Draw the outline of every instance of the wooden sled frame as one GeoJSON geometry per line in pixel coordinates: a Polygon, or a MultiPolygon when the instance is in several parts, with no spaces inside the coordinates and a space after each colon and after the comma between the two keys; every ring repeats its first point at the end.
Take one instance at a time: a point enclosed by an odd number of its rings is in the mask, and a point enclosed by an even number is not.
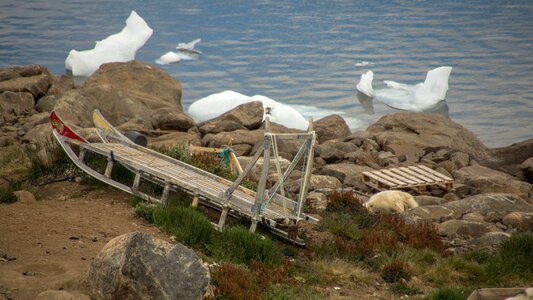
{"type": "MultiPolygon", "coordinates": [[[[318,220],[302,212],[303,205],[307,192],[307,184],[312,166],[312,152],[315,136],[311,126],[306,134],[273,134],[267,131],[264,138],[263,145],[243,171],[235,183],[147,148],[135,144],[112,126],[96,109],[93,113],[93,120],[102,143],[89,143],[74,131],[53,112],[50,116],[53,128],[53,135],[72,161],[82,170],[93,177],[109,185],[152,202],[166,204],[171,191],[185,191],[193,196],[193,205],[197,203],[213,208],[221,212],[220,218],[217,224],[212,224],[219,230],[223,229],[228,214],[247,218],[251,220],[250,230],[255,231],[258,223],[262,223],[274,233],[300,245],[305,244],[297,235],[298,222],[302,220],[317,224],[318,220]],[[269,191],[265,189],[270,157],[270,150],[274,136],[281,138],[300,138],[305,140],[295,159],[281,177],[279,182],[269,191]],[[307,154],[305,175],[297,202],[277,192],[303,155],[307,154]],[[265,158],[262,173],[257,192],[244,188],[240,184],[263,152],[265,158]],[[116,161],[134,173],[135,177],[131,186],[123,184],[110,177],[116,161]],[[85,158],[88,152],[108,158],[105,172],[98,172],[85,163],[85,158]],[[164,188],[160,197],[143,193],[139,187],[143,181],[152,182],[164,188]]],[[[268,129],[268,118],[266,119],[268,129]]]]}

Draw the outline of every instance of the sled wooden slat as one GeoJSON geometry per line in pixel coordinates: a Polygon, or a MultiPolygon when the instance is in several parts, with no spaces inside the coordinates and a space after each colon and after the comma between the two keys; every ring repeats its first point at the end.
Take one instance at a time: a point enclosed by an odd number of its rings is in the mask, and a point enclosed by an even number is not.
{"type": "MultiPolygon", "coordinates": [[[[273,192],[265,189],[266,176],[262,188],[255,192],[240,185],[239,178],[244,177],[242,168],[238,164],[238,170],[241,175],[233,182],[145,147],[135,144],[111,125],[96,109],[92,117],[98,134],[102,142],[89,142],[77,136],[53,111],[52,115],[53,135],[70,158],[77,166],[88,174],[105,183],[150,201],[164,204],[168,203],[172,191],[184,191],[194,197],[193,205],[201,204],[221,212],[218,229],[224,226],[226,215],[230,214],[247,218],[252,222],[251,231],[255,230],[257,223],[262,223],[274,233],[302,245],[304,240],[293,234],[293,227],[303,220],[317,224],[318,220],[301,211],[306,192],[301,191],[297,202],[280,194],[275,190],[273,192]],[[131,185],[120,182],[113,178],[113,170],[119,163],[135,175],[131,185]],[[106,169],[103,173],[87,163],[88,154],[107,158],[106,169]],[[147,182],[159,186],[162,191],[149,194],[142,191],[147,182]],[[63,128],[68,129],[68,135],[64,134],[63,128]]],[[[315,135],[311,125],[307,134],[301,134],[306,140],[300,150],[302,154],[309,149],[309,157],[313,157],[312,152],[315,135]]],[[[268,152],[267,142],[271,140],[272,133],[266,133],[264,137],[264,153],[268,152]]],[[[308,163],[307,172],[313,165],[308,163]]],[[[247,166],[245,172],[249,172],[251,167],[247,166]]],[[[297,162],[291,162],[293,169],[297,162]]],[[[222,149],[213,149],[217,152],[222,149]]],[[[282,175],[287,177],[289,173],[282,175]]]]}
{"type": "Polygon", "coordinates": [[[367,172],[363,172],[363,182],[368,185],[380,191],[395,189],[400,189],[409,188],[421,193],[425,192],[428,186],[436,185],[441,187],[450,192],[454,188],[453,179],[445,175],[435,171],[423,165],[417,165],[415,166],[403,167],[384,169],[367,172]]]}

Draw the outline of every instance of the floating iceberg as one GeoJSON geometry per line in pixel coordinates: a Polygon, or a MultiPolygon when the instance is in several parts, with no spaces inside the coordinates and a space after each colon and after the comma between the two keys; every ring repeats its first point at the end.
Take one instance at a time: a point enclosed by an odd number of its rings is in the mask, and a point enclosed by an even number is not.
{"type": "Polygon", "coordinates": [[[153,31],[141,17],[133,10],[126,21],[126,25],[121,32],[109,36],[104,40],[96,42],[94,49],[81,51],[71,50],[65,61],[65,65],[66,69],[71,71],[74,76],[89,76],[95,72],[102,64],[112,62],[127,62],[135,59],[135,54],[146,42],[151,36],[153,31]]]}
{"type": "Polygon", "coordinates": [[[193,117],[196,121],[200,122],[208,120],[216,117],[242,104],[254,101],[261,101],[264,108],[268,107],[271,108],[271,121],[285,126],[289,128],[294,128],[302,130],[306,130],[308,126],[308,122],[298,111],[291,107],[264,96],[260,95],[248,96],[229,90],[223,92],[212,94],[204,98],[198,100],[191,104],[188,110],[188,114],[193,117]]]}
{"type": "Polygon", "coordinates": [[[422,111],[433,108],[439,102],[445,100],[448,87],[448,81],[453,67],[444,66],[428,71],[424,82],[413,85],[404,84],[393,81],[384,81],[389,88],[374,90],[372,86],[373,76],[373,71],[368,71],[362,74],[359,82],[356,87],[358,91],[370,97],[375,98],[384,103],[394,108],[413,111],[422,111]]]}
{"type": "Polygon", "coordinates": [[[178,63],[182,60],[192,60],[198,58],[194,54],[190,54],[178,52],[178,53],[170,51],[168,52],[157,59],[154,61],[158,64],[163,65],[170,64],[174,64],[178,63]]]}
{"type": "Polygon", "coordinates": [[[195,50],[195,45],[201,41],[201,39],[199,38],[187,43],[178,43],[178,44],[176,48],[179,51],[197,54],[202,54],[202,52],[196,49],[195,50]]]}

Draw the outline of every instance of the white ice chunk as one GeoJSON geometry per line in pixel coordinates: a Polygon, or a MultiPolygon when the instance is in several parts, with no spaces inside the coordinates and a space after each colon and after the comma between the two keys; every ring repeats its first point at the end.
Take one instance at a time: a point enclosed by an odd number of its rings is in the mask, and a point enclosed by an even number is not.
{"type": "Polygon", "coordinates": [[[373,96],[378,100],[394,108],[405,110],[418,111],[423,111],[432,108],[439,102],[445,100],[448,87],[448,81],[453,67],[444,66],[428,71],[424,82],[413,85],[404,84],[393,81],[384,81],[389,88],[376,90],[372,90],[372,82],[373,76],[369,78],[368,72],[363,74],[357,88],[361,92],[371,97],[373,96]]]}
{"type": "Polygon", "coordinates": [[[182,60],[191,60],[196,59],[196,56],[185,53],[179,52],[175,52],[169,51],[154,61],[158,64],[164,65],[169,64],[174,64],[178,63],[182,60]]]}
{"type": "Polygon", "coordinates": [[[212,94],[204,98],[198,100],[191,104],[187,113],[197,121],[200,122],[208,120],[218,116],[242,104],[254,101],[261,101],[264,108],[269,107],[271,108],[271,121],[285,126],[289,128],[294,128],[302,130],[306,130],[308,126],[308,122],[298,111],[291,107],[264,96],[260,95],[256,95],[251,97],[230,90],[219,93],[212,94]]]}
{"type": "Polygon", "coordinates": [[[177,47],[175,48],[179,51],[189,52],[197,54],[201,54],[202,52],[196,49],[195,48],[196,44],[200,42],[202,40],[199,38],[187,43],[178,43],[177,47]]]}
{"type": "Polygon", "coordinates": [[[74,76],[89,76],[95,72],[102,64],[112,62],[127,62],[135,59],[135,54],[146,42],[151,36],[153,31],[141,17],[133,10],[126,21],[126,25],[121,32],[109,36],[105,39],[101,41],[97,41],[93,49],[81,51],[71,50],[65,61],[65,66],[67,70],[71,70],[74,76]]]}
{"type": "Polygon", "coordinates": [[[372,85],[373,77],[374,73],[370,70],[361,75],[361,78],[359,82],[356,86],[357,90],[358,90],[369,97],[374,97],[375,95],[372,85]]]}

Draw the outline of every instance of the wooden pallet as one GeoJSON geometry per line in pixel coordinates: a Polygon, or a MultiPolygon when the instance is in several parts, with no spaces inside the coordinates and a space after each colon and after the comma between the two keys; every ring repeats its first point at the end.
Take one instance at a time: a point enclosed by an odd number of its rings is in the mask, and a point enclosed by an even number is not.
{"type": "Polygon", "coordinates": [[[363,182],[368,185],[380,191],[395,189],[412,189],[420,193],[424,193],[428,186],[438,186],[448,191],[450,191],[454,189],[453,179],[445,175],[435,171],[423,165],[417,165],[413,166],[384,169],[367,172],[363,172],[363,182]]]}

